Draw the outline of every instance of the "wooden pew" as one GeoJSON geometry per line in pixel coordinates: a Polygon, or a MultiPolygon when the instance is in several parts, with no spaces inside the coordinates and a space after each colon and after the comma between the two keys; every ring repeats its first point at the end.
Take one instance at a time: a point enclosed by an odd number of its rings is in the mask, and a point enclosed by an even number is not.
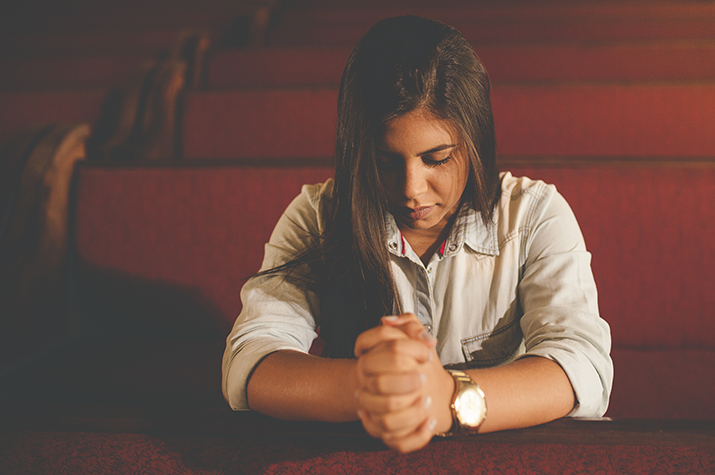
{"type": "Polygon", "coordinates": [[[85,158],[85,142],[90,130],[88,124],[53,124],[22,131],[0,149],[0,374],[62,340],[70,333],[68,306],[69,285],[67,281],[68,265],[70,190],[75,164],[85,158]]]}

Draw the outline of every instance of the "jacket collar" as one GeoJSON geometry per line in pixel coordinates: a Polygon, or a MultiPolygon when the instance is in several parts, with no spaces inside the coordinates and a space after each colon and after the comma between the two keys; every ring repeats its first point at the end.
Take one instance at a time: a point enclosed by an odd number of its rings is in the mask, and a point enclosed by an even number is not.
{"type": "MultiPolygon", "coordinates": [[[[460,209],[448,237],[443,246],[443,258],[458,254],[465,245],[474,252],[498,257],[499,251],[496,226],[494,222],[485,225],[479,213],[464,204],[460,209]]],[[[402,257],[405,253],[405,242],[393,216],[389,213],[386,218],[386,232],[388,251],[394,255],[402,257]]]]}

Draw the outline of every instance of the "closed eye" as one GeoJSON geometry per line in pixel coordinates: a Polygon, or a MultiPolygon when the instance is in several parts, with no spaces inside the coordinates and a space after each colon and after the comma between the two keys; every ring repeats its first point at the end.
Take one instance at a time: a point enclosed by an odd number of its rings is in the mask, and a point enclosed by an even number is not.
{"type": "Polygon", "coordinates": [[[443,165],[449,162],[453,157],[454,156],[450,155],[445,158],[441,160],[431,160],[423,157],[423,161],[426,165],[430,166],[434,166],[434,167],[443,165]]]}

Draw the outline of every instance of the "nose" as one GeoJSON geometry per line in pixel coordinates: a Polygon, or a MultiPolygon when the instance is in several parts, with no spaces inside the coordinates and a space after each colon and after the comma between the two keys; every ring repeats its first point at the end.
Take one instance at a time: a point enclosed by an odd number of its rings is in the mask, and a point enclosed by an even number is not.
{"type": "Polygon", "coordinates": [[[407,200],[414,200],[428,191],[427,172],[421,160],[406,160],[403,181],[403,193],[407,200]]]}

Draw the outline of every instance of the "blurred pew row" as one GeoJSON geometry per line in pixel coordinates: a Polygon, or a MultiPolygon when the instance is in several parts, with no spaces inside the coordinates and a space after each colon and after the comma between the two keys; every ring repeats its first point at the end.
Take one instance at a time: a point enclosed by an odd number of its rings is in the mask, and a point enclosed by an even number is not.
{"type": "Polygon", "coordinates": [[[67,40],[58,25],[75,25],[82,17],[60,18],[36,32],[5,32],[7,39],[0,62],[0,144],[27,126],[56,122],[88,122],[94,127],[88,154],[95,159],[118,159],[328,157],[332,154],[337,88],[352,43],[378,18],[411,10],[459,25],[489,70],[494,87],[493,104],[501,155],[510,156],[715,156],[715,95],[715,28],[698,28],[700,24],[715,25],[715,6],[703,3],[550,4],[541,6],[483,7],[453,6],[451,10],[431,10],[418,4],[410,8],[369,6],[340,8],[341,1],[329,8],[319,2],[287,4],[242,2],[227,10],[228,2],[214,0],[223,7],[183,13],[175,7],[162,24],[159,11],[152,30],[152,14],[141,15],[140,31],[124,26],[122,16],[91,21],[91,31],[71,31],[93,50],[78,48],[74,35],[67,40]],[[618,27],[632,32],[633,37],[599,36],[586,26],[592,24],[606,31],[618,27]],[[141,31],[164,31],[168,25],[175,27],[167,38],[142,38],[141,31]],[[524,38],[519,33],[540,26],[553,33],[524,38]],[[662,24],[676,24],[683,32],[674,36],[662,24]],[[655,23],[661,26],[640,33],[641,27],[655,23]],[[489,35],[487,26],[495,27],[501,35],[489,35]],[[340,40],[354,28],[356,37],[340,40]],[[95,38],[94,33],[112,37],[106,41],[95,38]],[[323,41],[308,41],[313,34],[323,41]]]}

